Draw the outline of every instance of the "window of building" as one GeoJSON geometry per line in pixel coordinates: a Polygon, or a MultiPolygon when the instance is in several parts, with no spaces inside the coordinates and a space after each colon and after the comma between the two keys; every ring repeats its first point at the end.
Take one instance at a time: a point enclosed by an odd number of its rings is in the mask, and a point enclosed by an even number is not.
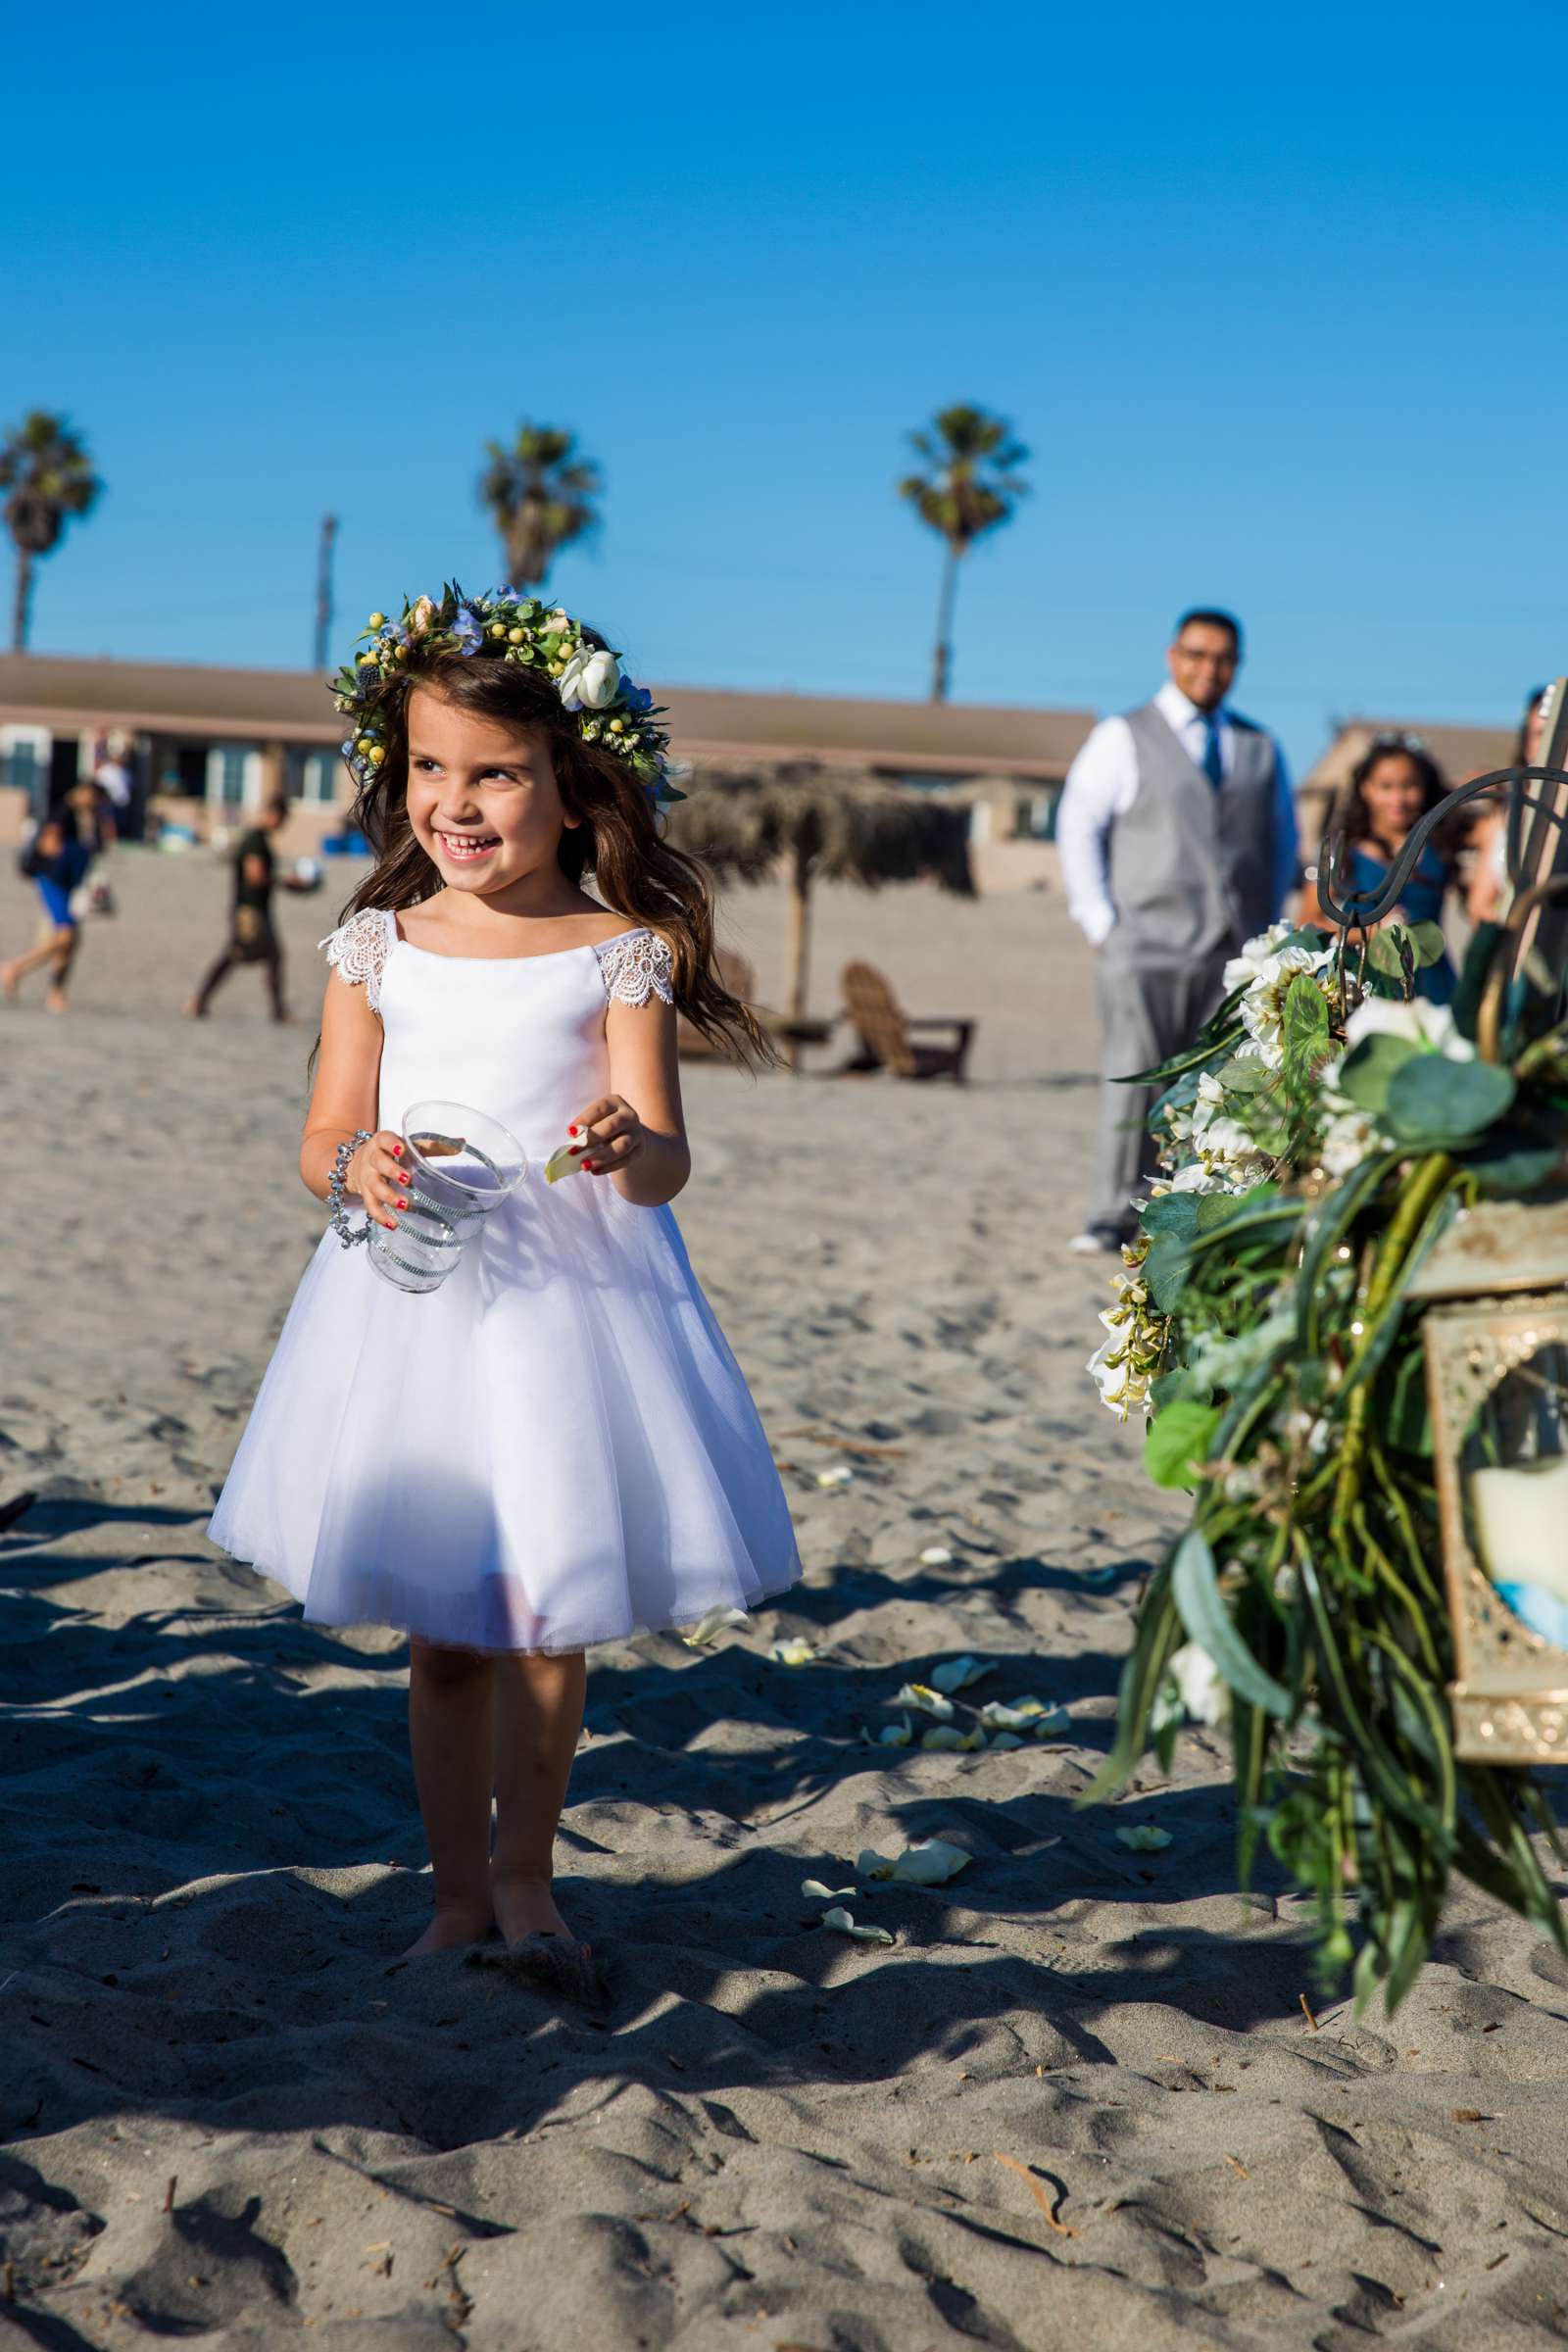
{"type": "Polygon", "coordinates": [[[253,772],[259,770],[259,754],[243,746],[221,745],[213,748],[208,757],[207,783],[207,800],[227,808],[240,808],[252,804],[258,796],[252,788],[253,772]]]}
{"type": "Polygon", "coordinates": [[[0,737],[0,783],[24,793],[28,812],[39,813],[45,789],[45,765],[40,745],[35,736],[9,731],[9,740],[0,737]]]}
{"type": "Polygon", "coordinates": [[[340,757],[336,752],[293,752],[289,760],[289,796],[308,804],[331,807],[337,802],[339,779],[344,766],[340,757]]]}

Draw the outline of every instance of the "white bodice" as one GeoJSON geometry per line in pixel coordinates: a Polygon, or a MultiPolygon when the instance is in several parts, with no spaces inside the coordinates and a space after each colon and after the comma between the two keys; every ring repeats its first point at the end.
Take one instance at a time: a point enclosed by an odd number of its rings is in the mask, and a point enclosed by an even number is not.
{"type": "Polygon", "coordinates": [[[365,908],[321,943],[343,981],[363,986],[385,1030],[379,1080],[378,1124],[396,1130],[413,1104],[428,1100],[459,1102],[489,1113],[513,1131],[532,1158],[545,1157],[564,1140],[567,1124],[609,1086],[605,1014],[612,998],[640,1005],[653,995],[671,1003],[671,957],[666,942],[648,929],[633,930],[603,944],[514,958],[466,958],[433,954],[402,938],[391,911],[365,908]]]}

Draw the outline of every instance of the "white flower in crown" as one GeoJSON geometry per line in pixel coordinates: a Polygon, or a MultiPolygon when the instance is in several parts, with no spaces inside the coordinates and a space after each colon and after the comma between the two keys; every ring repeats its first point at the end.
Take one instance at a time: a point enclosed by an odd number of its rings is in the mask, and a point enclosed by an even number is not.
{"type": "Polygon", "coordinates": [[[421,637],[427,633],[434,618],[435,607],[429,596],[420,596],[416,602],[410,616],[408,625],[411,636],[421,637]]]}
{"type": "Polygon", "coordinates": [[[605,710],[613,701],[620,683],[619,663],[614,656],[607,650],[580,644],[569,658],[558,683],[562,701],[566,710],[574,712],[582,709],[605,710]]]}

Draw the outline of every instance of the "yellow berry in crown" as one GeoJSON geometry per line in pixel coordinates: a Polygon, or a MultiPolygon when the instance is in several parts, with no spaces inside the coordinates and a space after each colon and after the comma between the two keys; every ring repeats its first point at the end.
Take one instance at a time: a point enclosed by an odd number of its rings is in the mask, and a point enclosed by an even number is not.
{"type": "Polygon", "coordinates": [[[384,612],[378,611],[369,613],[368,626],[372,629],[378,629],[386,625],[386,616],[384,612]]]}

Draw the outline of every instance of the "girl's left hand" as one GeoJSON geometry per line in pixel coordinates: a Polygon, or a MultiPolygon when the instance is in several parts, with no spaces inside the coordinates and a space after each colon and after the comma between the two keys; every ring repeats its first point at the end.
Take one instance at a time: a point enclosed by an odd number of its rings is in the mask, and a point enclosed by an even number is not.
{"type": "Polygon", "coordinates": [[[580,1113],[568,1131],[583,1155],[584,1171],[594,1174],[614,1173],[628,1164],[643,1149],[644,1131],[638,1113],[622,1097],[612,1095],[602,1098],[580,1113]]]}

